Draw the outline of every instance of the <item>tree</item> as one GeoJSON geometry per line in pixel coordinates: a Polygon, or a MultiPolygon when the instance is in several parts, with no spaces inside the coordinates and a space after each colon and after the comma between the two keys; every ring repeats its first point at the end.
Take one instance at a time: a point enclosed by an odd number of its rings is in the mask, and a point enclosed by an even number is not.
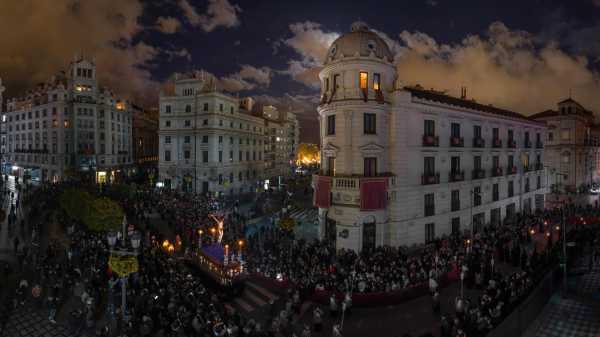
{"type": "Polygon", "coordinates": [[[93,231],[100,231],[115,230],[119,229],[124,213],[121,207],[117,202],[105,197],[96,197],[85,191],[74,188],[63,191],[59,198],[59,202],[61,207],[65,212],[69,218],[82,223],[89,229],[93,231]]]}

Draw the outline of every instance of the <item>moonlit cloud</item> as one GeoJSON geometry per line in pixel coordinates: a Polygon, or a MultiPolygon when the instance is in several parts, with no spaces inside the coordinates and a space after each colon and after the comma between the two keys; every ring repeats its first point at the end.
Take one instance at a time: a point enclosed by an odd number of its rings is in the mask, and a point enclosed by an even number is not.
{"type": "Polygon", "coordinates": [[[511,30],[500,22],[495,22],[490,25],[486,36],[473,35],[454,45],[440,44],[430,37],[422,33],[402,32],[399,37],[405,47],[397,59],[398,76],[406,84],[420,84],[425,87],[432,87],[447,90],[452,94],[458,95],[461,86],[467,86],[469,96],[483,102],[515,110],[526,114],[530,114],[548,109],[555,108],[557,102],[568,95],[569,89],[573,89],[573,96],[588,108],[600,112],[600,101],[596,98],[600,89],[600,79],[599,74],[590,69],[587,58],[582,56],[573,56],[560,49],[557,43],[548,43],[540,46],[536,45],[534,36],[528,32],[511,30]]]}
{"type": "Polygon", "coordinates": [[[288,61],[288,69],[282,73],[289,75],[295,80],[314,88],[319,86],[318,73],[321,68],[328,49],[335,39],[339,38],[339,34],[335,32],[327,32],[323,31],[320,24],[313,22],[308,21],[291,24],[289,27],[293,36],[283,41],[283,44],[293,49],[300,57],[300,59],[293,59],[288,61]]]}
{"type": "Polygon", "coordinates": [[[221,78],[219,80],[221,88],[229,92],[237,92],[251,90],[259,88],[265,89],[269,87],[273,73],[272,69],[268,67],[261,67],[259,68],[246,64],[241,66],[241,70],[240,71],[221,78]]]}
{"type": "Polygon", "coordinates": [[[233,5],[227,0],[209,0],[208,8],[205,14],[198,14],[197,10],[186,0],[179,0],[179,6],[183,12],[189,23],[193,26],[200,26],[205,32],[210,32],[219,27],[230,28],[237,27],[240,23],[238,16],[243,10],[237,5],[233,5]]]}
{"type": "Polygon", "coordinates": [[[161,50],[144,42],[134,40],[134,36],[143,29],[138,22],[143,10],[141,2],[135,0],[127,1],[116,0],[90,1],[55,0],[51,1],[39,0],[24,0],[20,1],[0,1],[0,12],[2,16],[0,23],[0,43],[2,51],[0,55],[0,73],[11,94],[16,95],[38,83],[46,81],[53,75],[66,67],[77,53],[95,60],[100,83],[109,87],[119,94],[136,100],[140,103],[147,102],[149,97],[156,97],[157,84],[153,79],[149,70],[161,50]]]}
{"type": "Polygon", "coordinates": [[[159,17],[157,20],[156,24],[157,30],[165,34],[172,34],[176,33],[181,26],[181,22],[177,19],[172,17],[159,17]]]}

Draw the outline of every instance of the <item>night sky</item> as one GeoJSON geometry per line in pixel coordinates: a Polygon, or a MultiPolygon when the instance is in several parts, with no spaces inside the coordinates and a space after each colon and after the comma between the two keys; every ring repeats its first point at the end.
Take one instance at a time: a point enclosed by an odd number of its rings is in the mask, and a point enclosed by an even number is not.
{"type": "Polygon", "coordinates": [[[174,73],[202,68],[220,78],[222,89],[242,95],[255,95],[261,100],[298,111],[303,126],[302,141],[317,142],[315,102],[319,99],[316,75],[329,44],[357,20],[364,21],[386,39],[395,54],[399,77],[407,84],[420,84],[457,95],[461,86],[467,86],[469,96],[483,102],[529,114],[552,108],[571,91],[574,98],[589,109],[600,113],[600,12],[600,0],[547,1],[541,0],[465,1],[461,0],[351,1],[164,0],[160,1],[114,0],[1,0],[0,6],[0,74],[7,89],[7,96],[17,95],[61,69],[79,52],[96,59],[102,83],[146,106],[156,105],[159,85],[174,73]]]}

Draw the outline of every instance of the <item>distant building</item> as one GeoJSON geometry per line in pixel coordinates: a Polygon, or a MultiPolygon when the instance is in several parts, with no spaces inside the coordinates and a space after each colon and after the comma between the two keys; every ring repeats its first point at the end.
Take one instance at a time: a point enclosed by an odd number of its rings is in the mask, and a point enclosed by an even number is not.
{"type": "Polygon", "coordinates": [[[108,89],[98,85],[95,62],[77,57],[69,66],[66,72],[60,72],[45,83],[41,83],[21,97],[11,98],[6,103],[6,154],[3,171],[36,181],[59,181],[69,177],[87,178],[101,183],[113,181],[130,169],[132,162],[132,117],[129,103],[117,97],[108,89]]]}
{"type": "Polygon", "coordinates": [[[152,110],[145,110],[138,106],[132,104],[133,124],[132,130],[133,138],[133,159],[137,169],[146,171],[147,174],[151,174],[154,181],[156,182],[158,165],[158,112],[156,109],[152,110]]]}
{"type": "Polygon", "coordinates": [[[7,144],[6,135],[6,114],[4,113],[3,94],[5,88],[2,84],[2,80],[0,77],[0,112],[2,115],[0,122],[0,159],[3,168],[6,161],[5,155],[6,151],[6,142],[7,144]]]}
{"type": "Polygon", "coordinates": [[[554,191],[559,193],[581,191],[585,191],[594,182],[598,182],[600,151],[600,128],[595,122],[594,113],[586,109],[576,101],[570,98],[557,103],[557,110],[547,110],[531,116],[532,119],[545,122],[548,127],[544,165],[549,168],[548,176],[549,185],[553,187],[554,191]]]}
{"type": "Polygon", "coordinates": [[[265,130],[266,142],[265,146],[266,166],[266,172],[269,178],[278,180],[291,174],[294,168],[299,142],[299,123],[294,113],[290,111],[279,111],[273,106],[268,105],[263,107],[263,115],[265,122],[265,130]]]}
{"type": "Polygon", "coordinates": [[[185,191],[226,195],[254,192],[263,186],[265,163],[264,158],[265,126],[263,117],[253,115],[247,108],[254,109],[252,100],[245,100],[240,103],[239,99],[218,91],[215,77],[201,71],[197,71],[186,74],[176,74],[165,85],[160,94],[159,143],[159,181],[166,187],[185,191]]]}
{"type": "Polygon", "coordinates": [[[385,245],[398,246],[430,242],[436,237],[463,232],[481,232],[486,225],[500,225],[505,218],[521,211],[527,213],[545,207],[546,177],[543,165],[545,124],[517,113],[467,99],[464,90],[462,97],[453,97],[441,92],[420,87],[406,87],[397,79],[402,78],[393,63],[393,55],[385,41],[363,23],[354,23],[350,32],[342,35],[330,45],[320,76],[322,97],[318,108],[321,139],[321,172],[313,178],[315,205],[319,207],[320,235],[335,240],[337,249],[366,250],[385,245]]]}

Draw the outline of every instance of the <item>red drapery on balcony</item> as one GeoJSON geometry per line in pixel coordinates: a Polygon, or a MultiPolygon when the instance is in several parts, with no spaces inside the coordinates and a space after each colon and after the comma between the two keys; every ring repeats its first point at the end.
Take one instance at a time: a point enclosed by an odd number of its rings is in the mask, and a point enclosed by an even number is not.
{"type": "Polygon", "coordinates": [[[317,176],[315,187],[314,196],[313,202],[314,206],[321,208],[329,208],[331,204],[331,188],[332,178],[325,176],[317,176]]]}
{"type": "Polygon", "coordinates": [[[387,194],[387,179],[362,180],[360,184],[360,189],[361,211],[377,210],[386,208],[387,194]]]}

